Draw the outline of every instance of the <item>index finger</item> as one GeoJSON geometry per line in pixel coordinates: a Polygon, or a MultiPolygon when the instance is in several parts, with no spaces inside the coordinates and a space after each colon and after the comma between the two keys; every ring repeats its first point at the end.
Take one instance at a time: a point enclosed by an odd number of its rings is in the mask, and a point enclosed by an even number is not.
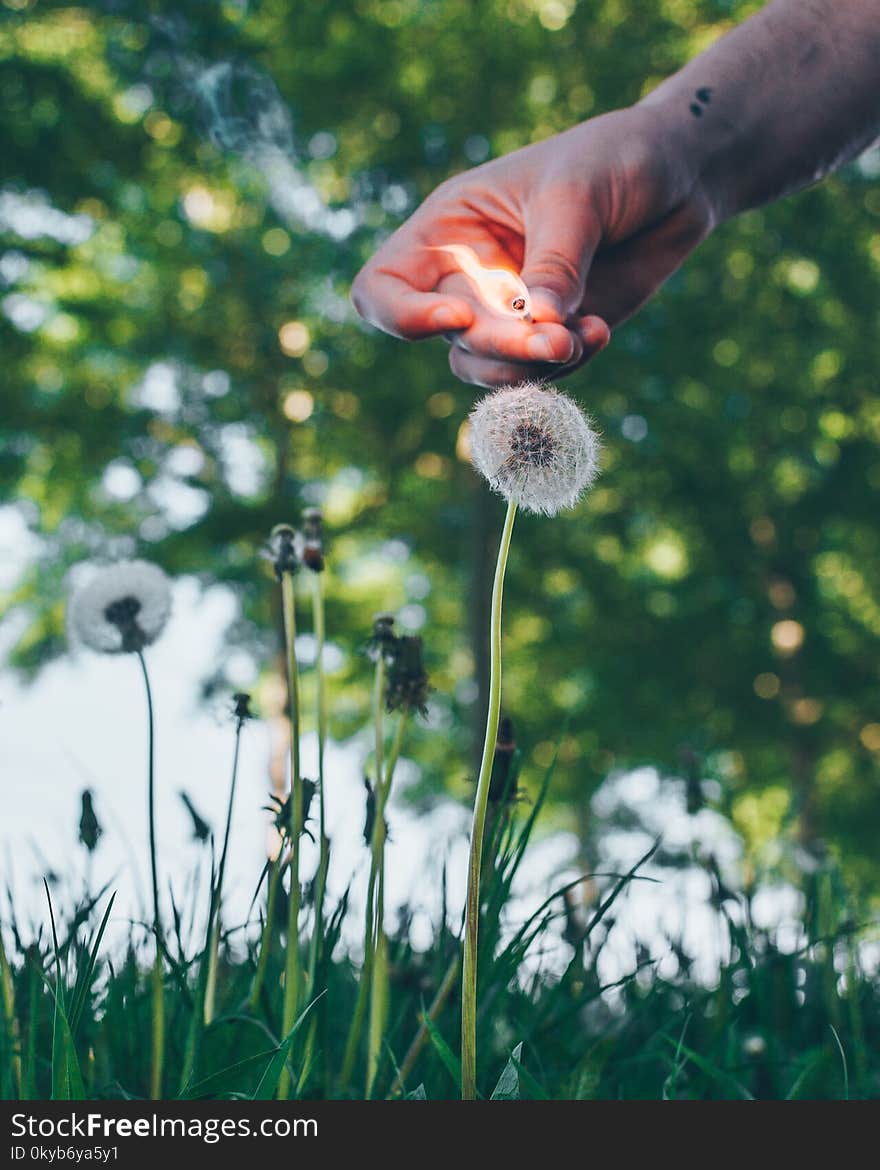
{"type": "Polygon", "coordinates": [[[412,340],[467,328],[473,323],[474,315],[472,305],[464,298],[432,291],[437,278],[433,272],[427,273],[415,268],[411,276],[404,266],[391,266],[380,262],[378,255],[357,274],[351,290],[351,298],[355,308],[365,320],[391,335],[412,340]]]}

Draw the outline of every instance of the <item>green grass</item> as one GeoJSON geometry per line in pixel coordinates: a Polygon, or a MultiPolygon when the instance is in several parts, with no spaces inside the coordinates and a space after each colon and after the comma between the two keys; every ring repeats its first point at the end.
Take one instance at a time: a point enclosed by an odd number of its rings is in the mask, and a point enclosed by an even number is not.
{"type": "MultiPolygon", "coordinates": [[[[711,987],[694,975],[694,958],[675,946],[678,971],[664,977],[646,956],[615,988],[603,988],[595,975],[617,902],[642,868],[601,881],[602,893],[583,925],[573,924],[560,891],[519,924],[509,921],[510,892],[540,811],[540,798],[533,807],[506,800],[494,805],[483,900],[478,1027],[479,1092],[487,1098],[759,1099],[875,1097],[880,1089],[880,980],[859,964],[856,929],[839,904],[831,936],[817,933],[836,895],[828,873],[812,879],[807,894],[804,945],[792,954],[782,951],[769,934],[748,925],[748,899],[718,898],[717,914],[730,939],[730,955],[711,987]],[[566,961],[550,975],[529,961],[552,937],[566,961]],[[559,943],[558,923],[565,922],[566,943],[559,943]]],[[[287,1062],[294,1095],[305,1098],[361,1097],[366,1075],[366,1036],[349,1083],[339,1083],[348,1026],[357,999],[359,967],[339,944],[348,898],[329,908],[318,970],[306,1006],[293,1028],[283,1036],[286,898],[283,888],[270,929],[261,933],[256,911],[250,927],[221,930],[215,1016],[191,1052],[193,1015],[199,1009],[208,944],[182,925],[198,915],[196,906],[177,907],[167,931],[165,965],[165,1098],[271,1098],[287,1062]],[[262,935],[268,948],[262,990],[255,1008],[249,1005],[262,935]]],[[[5,1098],[145,1098],[150,1088],[152,966],[147,928],[132,924],[125,945],[109,952],[102,936],[113,915],[112,894],[106,892],[61,910],[46,903],[47,930],[31,941],[10,913],[4,917],[4,1024],[0,1049],[0,1094],[5,1098]]],[[[461,933],[441,915],[430,948],[417,953],[409,940],[404,912],[401,929],[389,937],[389,1012],[374,1094],[458,1098],[460,1077],[458,967],[461,933]],[[401,1086],[397,1074],[412,1050],[401,1086]]],[[[305,965],[311,942],[305,931],[298,941],[305,965]]]]}

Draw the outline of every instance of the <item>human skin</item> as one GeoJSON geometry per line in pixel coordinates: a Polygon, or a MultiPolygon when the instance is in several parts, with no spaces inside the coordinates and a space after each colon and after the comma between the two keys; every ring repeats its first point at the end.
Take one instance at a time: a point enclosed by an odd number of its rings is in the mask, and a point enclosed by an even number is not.
{"type": "Polygon", "coordinates": [[[867,148],[880,134],[880,0],[775,0],[703,53],[634,106],[604,114],[550,138],[474,168],[443,183],[380,248],[355,278],[351,298],[362,318],[391,334],[413,340],[442,334],[450,341],[450,369],[462,380],[484,386],[564,376],[607,346],[611,331],[644,304],[710,232],[729,217],[812,184],[867,148]],[[532,323],[487,310],[450,255],[430,248],[447,243],[469,244],[484,266],[518,270],[532,295],[532,323]]]}

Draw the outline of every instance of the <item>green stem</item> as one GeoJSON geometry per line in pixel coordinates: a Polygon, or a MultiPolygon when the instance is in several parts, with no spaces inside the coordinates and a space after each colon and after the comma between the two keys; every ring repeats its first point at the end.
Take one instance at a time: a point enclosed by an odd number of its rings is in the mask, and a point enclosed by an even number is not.
{"type": "Polygon", "coordinates": [[[390,794],[394,771],[399,758],[406,728],[408,711],[404,709],[401,713],[394,740],[388,755],[383,779],[377,802],[372,849],[372,871],[375,875],[375,908],[373,916],[374,939],[369,1022],[366,1097],[370,1098],[379,1066],[388,1006],[388,945],[384,930],[384,854],[386,842],[385,811],[390,794]]]}
{"type": "Polygon", "coordinates": [[[8,1044],[11,1052],[11,1062],[17,1096],[22,1097],[22,1067],[19,1030],[15,1007],[14,985],[11,968],[7,958],[1,933],[0,935],[0,998],[2,1002],[8,1044]]]}
{"type": "MultiPolygon", "coordinates": [[[[294,1024],[298,1011],[301,989],[301,967],[299,949],[299,922],[301,902],[300,871],[300,845],[303,825],[302,788],[300,768],[300,714],[298,670],[295,651],[296,630],[293,574],[284,571],[281,582],[287,666],[291,732],[290,849],[290,887],[282,1035],[287,1035],[294,1024]]],[[[289,1094],[291,1083],[289,1066],[285,1065],[279,1083],[278,1098],[285,1099],[289,1094]]]]}
{"type": "Polygon", "coordinates": [[[364,958],[361,971],[355,1008],[349,1029],[340,1077],[340,1089],[344,1090],[349,1085],[352,1078],[367,1006],[369,1001],[369,990],[371,983],[373,952],[373,917],[375,894],[375,876],[371,865],[365,913],[364,958]]]}
{"type": "Polygon", "coordinates": [[[145,689],[148,721],[148,812],[152,894],[153,898],[153,922],[156,950],[153,968],[151,998],[152,1003],[151,1088],[151,1099],[161,1099],[164,1052],[164,982],[162,962],[163,936],[160,912],[158,874],[155,793],[155,723],[152,691],[145,659],[142,651],[137,651],[136,656],[140,666],[145,689]]]}
{"type": "Polygon", "coordinates": [[[368,1101],[372,1096],[373,1088],[379,1068],[387,1014],[388,962],[388,944],[384,929],[384,883],[385,875],[384,843],[378,862],[376,888],[376,908],[374,916],[374,933],[372,978],[370,989],[370,1009],[368,1029],[368,1048],[365,1096],[368,1101]]]}
{"type": "Polygon", "coordinates": [[[155,743],[154,710],[151,685],[144,656],[140,650],[135,653],[141,669],[145,689],[148,720],[148,801],[149,841],[153,906],[153,919],[158,949],[161,939],[161,924],[159,902],[159,897],[155,803],[155,743]]]}
{"type": "Polygon", "coordinates": [[[318,748],[318,782],[321,854],[323,860],[328,844],[326,830],[326,797],[324,783],[324,761],[327,736],[327,712],[324,667],[325,620],[324,590],[323,586],[324,572],[312,573],[313,583],[313,629],[316,642],[315,675],[318,748]]]}
{"type": "Polygon", "coordinates": [[[460,958],[457,953],[449,966],[428,1011],[424,1014],[419,1028],[402,1062],[386,1099],[392,1099],[403,1093],[408,1078],[429,1037],[429,1030],[426,1018],[432,1023],[436,1022],[452,991],[458,978],[460,967],[460,958]]]}
{"type": "Polygon", "coordinates": [[[499,548],[493,587],[490,626],[490,681],[486,731],[475,799],[470,847],[466,900],[462,979],[462,1075],[461,1094],[463,1100],[476,1100],[476,1047],[477,971],[482,851],[491,773],[500,717],[501,693],[501,624],[504,578],[517,505],[509,501],[499,548]]]}
{"type": "Polygon", "coordinates": [[[374,817],[371,844],[371,862],[365,911],[364,956],[355,1007],[348,1033],[341,1074],[341,1089],[347,1087],[351,1080],[354,1069],[369,998],[373,966],[375,896],[377,875],[376,858],[377,829],[384,817],[380,806],[382,799],[383,720],[385,699],[385,664],[381,646],[377,654],[374,678],[373,708],[375,753],[374,817]]]}
{"type": "Polygon", "coordinates": [[[219,958],[220,916],[222,893],[228,852],[239,763],[241,736],[244,720],[240,718],[236,721],[235,739],[231,779],[224,836],[216,883],[212,895],[209,917],[208,958],[208,970],[205,988],[203,1017],[205,1026],[210,1024],[214,1015],[217,973],[219,958]]]}
{"type": "MultiPolygon", "coordinates": [[[[315,672],[315,695],[318,750],[319,843],[320,853],[315,882],[314,918],[310,951],[308,979],[309,996],[314,997],[323,944],[323,912],[329,866],[329,841],[326,830],[326,809],[324,767],[325,748],[327,735],[327,718],[325,684],[323,665],[325,637],[325,611],[324,607],[323,572],[312,572],[313,630],[316,643],[315,672]]],[[[312,1014],[306,1045],[306,1056],[300,1081],[300,1088],[314,1049],[319,1023],[326,1020],[326,997],[323,997],[312,1014]]]]}
{"type": "MultiPolygon", "coordinates": [[[[323,910],[329,864],[329,841],[326,830],[326,806],[324,764],[327,733],[327,718],[325,684],[323,665],[325,637],[325,626],[323,572],[313,573],[313,629],[316,642],[315,674],[318,753],[319,841],[320,853],[316,881],[314,920],[309,976],[310,994],[314,994],[314,985],[323,937],[323,910]]],[[[312,1030],[318,1017],[313,1016],[312,1030]]]]}
{"type": "Polygon", "coordinates": [[[271,861],[268,878],[268,887],[266,913],[261,936],[257,965],[249,999],[250,1011],[257,1012],[267,968],[271,944],[282,865],[282,851],[280,847],[277,856],[271,861]]]}
{"type": "Polygon", "coordinates": [[[150,1096],[152,1100],[162,1100],[162,1079],[164,1056],[164,978],[161,951],[157,948],[151,975],[152,1031],[150,1096]]]}

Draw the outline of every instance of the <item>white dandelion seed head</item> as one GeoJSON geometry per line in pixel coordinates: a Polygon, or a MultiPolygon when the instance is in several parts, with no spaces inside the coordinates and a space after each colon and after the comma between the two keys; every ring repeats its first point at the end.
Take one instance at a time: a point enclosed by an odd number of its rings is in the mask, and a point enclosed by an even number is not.
{"type": "Polygon", "coordinates": [[[68,627],[76,641],[96,651],[107,654],[134,652],[155,641],[165,627],[171,608],[170,582],[164,572],[153,564],[140,560],[129,560],[93,568],[85,580],[73,590],[68,606],[68,627]]]}
{"type": "Polygon", "coordinates": [[[477,403],[470,416],[471,461],[495,491],[527,511],[551,516],[564,508],[573,507],[596,478],[601,444],[585,415],[572,399],[552,387],[527,382],[516,386],[506,386],[492,392],[477,403]]]}

